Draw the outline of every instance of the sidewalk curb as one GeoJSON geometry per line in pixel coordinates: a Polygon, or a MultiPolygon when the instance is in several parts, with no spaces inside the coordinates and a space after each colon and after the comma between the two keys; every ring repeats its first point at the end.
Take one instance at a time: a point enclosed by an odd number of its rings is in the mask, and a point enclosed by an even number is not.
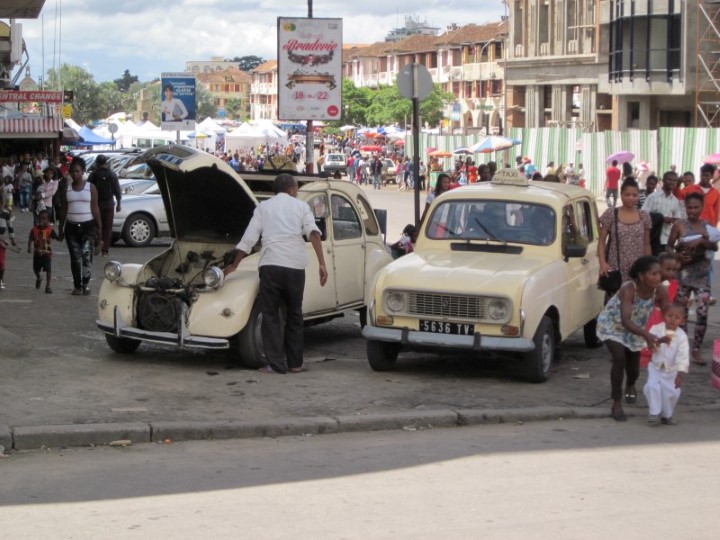
{"type": "MultiPolygon", "coordinates": [[[[0,444],[7,449],[30,450],[46,447],[63,447],[105,445],[118,440],[128,440],[134,443],[191,441],[196,440],[215,440],[328,434],[402,429],[410,431],[443,427],[458,427],[489,424],[518,423],[573,419],[591,419],[610,418],[609,409],[594,407],[558,407],[549,406],[530,408],[439,410],[416,411],[362,415],[325,416],[273,419],[262,421],[216,421],[212,422],[194,421],[163,421],[147,423],[119,423],[9,427],[0,425],[0,444]]],[[[693,407],[689,412],[720,410],[720,405],[693,407]]]]}
{"type": "Polygon", "coordinates": [[[539,407],[523,409],[499,409],[435,410],[359,415],[326,416],[274,419],[262,421],[217,421],[213,422],[193,421],[162,421],[147,423],[89,424],[67,425],[0,427],[0,443],[8,449],[29,450],[45,447],[63,447],[105,445],[117,440],[126,440],[137,443],[173,441],[213,440],[326,434],[403,429],[412,430],[430,429],[440,427],[461,427],[467,425],[490,424],[554,420],[566,418],[599,418],[608,416],[607,412],[592,408],[539,407]]]}

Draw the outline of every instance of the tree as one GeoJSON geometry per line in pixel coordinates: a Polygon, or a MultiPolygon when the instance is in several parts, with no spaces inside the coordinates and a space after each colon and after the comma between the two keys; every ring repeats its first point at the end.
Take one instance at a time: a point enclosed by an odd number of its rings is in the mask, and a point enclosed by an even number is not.
{"type": "Polygon", "coordinates": [[[122,77],[113,81],[117,88],[121,92],[127,92],[132,84],[138,82],[138,77],[131,75],[127,68],[124,72],[122,77]]]}
{"type": "Polygon", "coordinates": [[[105,118],[117,112],[121,112],[126,111],[126,95],[119,90],[115,82],[106,81],[97,86],[97,103],[94,111],[93,118],[105,118]]]}
{"type": "Polygon", "coordinates": [[[238,98],[233,98],[228,100],[225,104],[225,108],[226,116],[231,119],[238,119],[240,120],[245,119],[246,115],[242,100],[238,98]]]}
{"type": "Polygon", "coordinates": [[[213,118],[217,116],[217,107],[214,98],[206,88],[201,84],[196,84],[196,120],[199,122],[208,117],[213,118]]]}
{"type": "Polygon", "coordinates": [[[250,71],[254,69],[266,61],[261,57],[253,55],[247,55],[249,56],[235,57],[230,60],[225,60],[231,62],[238,62],[238,68],[243,71],[250,71]]]}
{"type": "Polygon", "coordinates": [[[82,67],[66,64],[62,64],[58,70],[52,69],[48,70],[46,81],[49,88],[60,90],[72,90],[74,94],[73,107],[73,119],[82,125],[97,118],[99,103],[99,98],[97,90],[97,85],[92,74],[82,67]]]}

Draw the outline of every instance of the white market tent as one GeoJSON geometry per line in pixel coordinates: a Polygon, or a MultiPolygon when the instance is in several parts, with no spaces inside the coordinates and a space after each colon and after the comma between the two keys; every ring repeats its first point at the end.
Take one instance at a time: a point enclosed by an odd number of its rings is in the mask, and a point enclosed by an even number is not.
{"type": "Polygon", "coordinates": [[[225,151],[230,152],[241,151],[244,153],[249,153],[250,149],[259,145],[279,143],[283,148],[287,143],[287,134],[275,126],[270,122],[262,122],[255,125],[251,125],[246,122],[234,130],[226,134],[225,139],[225,151]]]}
{"type": "Polygon", "coordinates": [[[219,124],[209,117],[206,118],[206,119],[196,125],[196,131],[211,132],[218,134],[223,134],[227,133],[227,129],[219,124]]]}

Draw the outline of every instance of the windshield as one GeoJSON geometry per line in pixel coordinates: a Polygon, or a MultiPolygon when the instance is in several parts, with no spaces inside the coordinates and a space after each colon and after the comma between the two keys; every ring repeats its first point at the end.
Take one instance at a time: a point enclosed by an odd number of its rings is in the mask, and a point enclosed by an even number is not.
{"type": "Polygon", "coordinates": [[[479,240],[536,245],[549,245],[555,240],[556,230],[555,212],[547,206],[506,201],[451,200],[438,205],[430,217],[425,232],[427,238],[441,240],[479,240]]]}

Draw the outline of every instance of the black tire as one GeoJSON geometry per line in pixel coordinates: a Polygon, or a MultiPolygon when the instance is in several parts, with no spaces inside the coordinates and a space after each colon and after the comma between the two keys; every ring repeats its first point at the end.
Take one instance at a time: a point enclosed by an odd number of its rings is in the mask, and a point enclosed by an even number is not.
{"type": "Polygon", "coordinates": [[[360,321],[361,328],[364,328],[367,324],[367,307],[363,307],[358,310],[358,313],[360,321]]]}
{"type": "Polygon", "coordinates": [[[531,382],[540,383],[547,381],[550,375],[550,371],[554,362],[556,350],[555,339],[555,333],[552,321],[549,317],[544,316],[541,320],[533,339],[535,346],[534,350],[524,354],[524,374],[526,379],[531,382]]]}
{"type": "Polygon", "coordinates": [[[400,349],[400,344],[387,342],[367,340],[367,357],[371,368],[375,371],[390,371],[395,367],[400,349]]]}
{"type": "Polygon", "coordinates": [[[149,215],[142,213],[136,213],[129,216],[125,222],[122,233],[123,239],[128,246],[135,247],[145,247],[150,245],[156,234],[156,228],[153,220],[149,215]]]}
{"type": "Polygon", "coordinates": [[[105,334],[106,341],[108,345],[114,352],[122,354],[129,354],[135,352],[140,345],[142,341],[129,338],[122,338],[109,334],[105,334]]]}
{"type": "Polygon", "coordinates": [[[253,308],[245,328],[238,334],[238,350],[241,362],[248,368],[255,369],[262,367],[268,364],[264,351],[261,332],[262,314],[258,304],[256,303],[253,308]]]}
{"type": "Polygon", "coordinates": [[[583,331],[585,343],[588,348],[598,348],[603,345],[603,341],[597,337],[597,319],[593,319],[583,326],[583,331]]]}

